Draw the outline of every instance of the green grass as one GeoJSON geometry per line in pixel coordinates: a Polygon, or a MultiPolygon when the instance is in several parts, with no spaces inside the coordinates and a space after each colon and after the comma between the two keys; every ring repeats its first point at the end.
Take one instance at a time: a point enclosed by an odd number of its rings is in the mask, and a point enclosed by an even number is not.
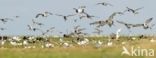
{"type": "MultiPolygon", "coordinates": [[[[37,48],[27,49],[14,47],[4,48],[0,48],[0,58],[156,58],[156,53],[155,56],[135,56],[121,55],[122,49],[122,47],[123,45],[119,44],[123,41],[129,42],[125,45],[128,49],[129,48],[132,46],[138,47],[136,46],[138,46],[142,48],[148,48],[146,49],[150,48],[154,49],[156,52],[156,43],[150,43],[149,39],[145,39],[137,40],[133,41],[125,40],[125,38],[121,38],[122,40],[118,41],[114,41],[115,43],[116,44],[111,47],[108,47],[104,45],[102,48],[97,48],[99,49],[92,47],[95,46],[91,44],[86,46],[87,47],[82,47],[76,46],[67,48],[59,47],[61,46],[56,46],[53,48],[37,48]]],[[[105,41],[107,39],[102,38],[98,38],[94,37],[96,38],[90,38],[90,40],[101,40],[105,41]]],[[[54,38],[56,39],[51,39],[52,43],[54,41],[58,41],[58,39],[54,38]]],[[[66,40],[71,40],[70,38],[66,38],[66,40]]],[[[5,47],[7,47],[10,45],[6,44],[5,47]]]]}

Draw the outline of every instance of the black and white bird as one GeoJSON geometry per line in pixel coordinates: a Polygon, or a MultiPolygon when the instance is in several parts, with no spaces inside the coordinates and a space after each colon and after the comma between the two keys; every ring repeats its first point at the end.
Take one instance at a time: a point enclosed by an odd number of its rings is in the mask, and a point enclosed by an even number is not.
{"type": "Polygon", "coordinates": [[[94,16],[95,18],[95,16],[85,13],[83,14],[85,15],[80,16],[80,19],[87,18],[88,19],[92,19],[94,16]]]}
{"type": "Polygon", "coordinates": [[[44,17],[48,17],[49,15],[53,15],[53,13],[49,12],[45,11],[47,12],[39,13],[37,14],[35,18],[37,18],[41,16],[44,17]]]}
{"type": "Polygon", "coordinates": [[[97,3],[97,5],[109,6],[114,6],[112,4],[105,2],[100,2],[102,3],[97,3]]]}
{"type": "Polygon", "coordinates": [[[85,10],[86,6],[81,6],[78,8],[73,8],[77,14],[81,14],[85,13],[85,10]]]}
{"type": "Polygon", "coordinates": [[[73,34],[80,35],[81,34],[86,35],[87,33],[82,32],[87,29],[85,28],[80,28],[80,25],[76,25],[78,26],[74,26],[74,32],[72,32],[73,34]]]}
{"type": "Polygon", "coordinates": [[[75,16],[75,14],[71,15],[62,15],[56,14],[54,15],[59,16],[63,17],[63,18],[65,21],[69,19],[67,18],[70,17],[75,16]]]}
{"type": "Polygon", "coordinates": [[[155,24],[150,25],[150,23],[153,19],[154,18],[150,18],[148,19],[142,24],[130,24],[120,21],[117,20],[118,23],[123,24],[129,29],[133,27],[144,27],[142,28],[146,29],[150,28],[151,29],[155,24]]]}
{"type": "Polygon", "coordinates": [[[113,20],[115,16],[119,14],[119,15],[123,15],[123,12],[115,12],[113,13],[109,16],[107,20],[106,21],[105,19],[106,25],[107,23],[110,28],[113,24],[114,26],[114,20],[113,20]]]}
{"type": "Polygon", "coordinates": [[[116,16],[118,14],[123,15],[123,13],[121,12],[115,12],[109,16],[108,19],[104,20],[96,21],[92,23],[89,24],[92,25],[97,25],[97,27],[101,27],[107,24],[110,28],[114,23],[114,19],[113,21],[115,15],[116,16]]]}
{"type": "Polygon", "coordinates": [[[139,13],[138,10],[140,10],[144,8],[144,7],[139,8],[135,9],[134,9],[127,7],[126,6],[127,9],[123,12],[132,12],[134,14],[138,14],[139,13]]]}

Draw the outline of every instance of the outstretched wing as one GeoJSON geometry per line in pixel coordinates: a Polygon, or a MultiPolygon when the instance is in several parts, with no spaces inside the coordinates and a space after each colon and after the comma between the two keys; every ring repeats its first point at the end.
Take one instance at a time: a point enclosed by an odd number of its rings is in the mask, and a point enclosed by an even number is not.
{"type": "Polygon", "coordinates": [[[109,3],[105,3],[108,4],[106,5],[113,6],[113,5],[109,3]]]}
{"type": "Polygon", "coordinates": [[[133,10],[131,8],[127,7],[126,6],[126,10],[123,11],[124,13],[128,11],[129,10],[133,10]]]}
{"type": "Polygon", "coordinates": [[[98,3],[95,5],[99,5],[104,3],[98,3]]]}
{"type": "Polygon", "coordinates": [[[40,13],[38,14],[37,14],[35,18],[39,18],[37,17],[42,16],[43,18],[44,14],[40,13]]]}
{"type": "Polygon", "coordinates": [[[115,12],[109,16],[109,18],[110,20],[114,18],[114,16],[116,16],[118,14],[123,15],[123,12],[115,12]]]}
{"type": "Polygon", "coordinates": [[[5,18],[3,19],[13,21],[13,19],[9,18],[5,18]]]}
{"type": "Polygon", "coordinates": [[[99,24],[100,22],[101,21],[96,21],[89,24],[92,25],[99,24]]]}
{"type": "Polygon", "coordinates": [[[74,16],[77,14],[70,14],[72,15],[67,15],[67,17],[74,16]]]}
{"type": "Polygon", "coordinates": [[[114,18],[114,16],[118,13],[115,12],[109,16],[109,18],[110,20],[114,18]]]}
{"type": "Polygon", "coordinates": [[[120,21],[117,20],[115,21],[121,24],[127,24],[127,23],[120,21]]]}
{"type": "Polygon", "coordinates": [[[83,28],[80,28],[82,29],[78,29],[77,31],[80,32],[87,29],[83,28]]]}
{"type": "Polygon", "coordinates": [[[145,24],[149,24],[153,19],[154,18],[150,18],[146,20],[145,23],[145,24]]]}
{"type": "Polygon", "coordinates": [[[53,15],[53,13],[49,12],[44,12],[47,13],[50,15],[53,15]]]}
{"type": "Polygon", "coordinates": [[[137,11],[143,9],[145,7],[143,7],[135,9],[135,11],[137,11]]]}
{"type": "Polygon", "coordinates": [[[77,29],[81,26],[79,25],[73,27],[75,28],[73,29],[77,29]]]}
{"type": "Polygon", "coordinates": [[[129,29],[134,26],[132,25],[134,24],[130,24],[120,21],[116,20],[118,21],[115,21],[121,24],[123,24],[129,29]]]}
{"type": "Polygon", "coordinates": [[[133,24],[132,27],[139,27],[143,26],[143,24],[133,24]]]}
{"type": "Polygon", "coordinates": [[[55,14],[57,16],[63,16],[65,15],[55,14]]]}
{"type": "Polygon", "coordinates": [[[54,27],[52,27],[47,30],[52,30],[56,28],[54,27]]]}

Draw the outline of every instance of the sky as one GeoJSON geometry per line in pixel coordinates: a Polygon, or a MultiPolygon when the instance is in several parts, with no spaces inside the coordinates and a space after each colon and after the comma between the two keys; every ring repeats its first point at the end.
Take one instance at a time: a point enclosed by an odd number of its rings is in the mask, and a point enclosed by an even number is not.
{"type": "MultiPolygon", "coordinates": [[[[154,18],[152,22],[150,22],[156,24],[156,13],[154,12],[156,9],[154,6],[156,1],[154,0],[0,0],[0,18],[11,18],[15,20],[13,21],[5,23],[7,24],[0,23],[0,27],[4,27],[8,29],[4,31],[0,31],[0,34],[3,35],[39,35],[42,33],[38,31],[35,32],[29,31],[27,25],[32,24],[31,20],[35,18],[36,14],[41,13],[47,11],[51,12],[55,14],[59,14],[66,15],[73,14],[76,12],[72,9],[74,8],[78,8],[80,6],[86,6],[86,7],[85,11],[90,14],[98,17],[93,19],[94,20],[84,19],[81,20],[77,18],[79,17],[72,17],[68,19],[65,23],[62,17],[54,16],[56,15],[49,16],[46,18],[40,18],[34,20],[36,20],[39,22],[45,23],[44,24],[44,26],[40,27],[42,30],[45,30],[51,27],[55,27],[55,29],[53,33],[48,33],[51,35],[57,35],[60,33],[58,32],[68,33],[72,31],[73,30],[73,26],[79,25],[84,28],[86,28],[87,29],[83,32],[86,32],[90,34],[94,31],[95,26],[90,26],[89,23],[99,20],[103,19],[107,19],[113,12],[123,11],[128,7],[136,9],[137,8],[144,7],[143,9],[139,10],[139,14],[135,15],[131,13],[125,13],[124,15],[120,15],[116,16],[114,20],[118,20],[130,23],[138,24],[136,23],[142,23],[147,19],[152,17],[154,18]],[[95,5],[100,2],[105,2],[110,3],[114,6],[109,6],[95,5]],[[76,23],[72,20],[75,19],[79,20],[76,23]],[[19,18],[15,18],[15,16],[19,16],[19,18]]],[[[124,25],[118,24],[120,23],[115,22],[115,26],[114,26],[110,28],[107,25],[101,28],[103,31],[103,33],[101,34],[107,35],[111,33],[116,32],[116,30],[120,28],[122,29],[121,34],[129,34],[128,30],[127,29],[124,25]]],[[[153,29],[149,29],[145,30],[141,28],[132,28],[131,31],[132,31],[131,33],[136,35],[139,34],[156,34],[156,28],[154,25],[153,29]]]]}

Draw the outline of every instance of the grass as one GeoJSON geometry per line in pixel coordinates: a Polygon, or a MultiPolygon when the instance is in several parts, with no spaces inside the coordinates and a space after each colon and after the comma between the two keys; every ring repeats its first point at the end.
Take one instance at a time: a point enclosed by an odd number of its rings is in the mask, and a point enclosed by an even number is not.
{"type": "MultiPolygon", "coordinates": [[[[116,42],[116,41],[113,42],[117,43],[111,47],[109,47],[105,45],[103,47],[96,49],[98,48],[92,47],[95,46],[91,44],[86,46],[87,47],[82,47],[76,46],[67,48],[59,47],[61,46],[56,46],[53,48],[32,48],[28,49],[20,48],[13,47],[5,48],[0,48],[0,58],[156,58],[156,53],[155,56],[135,56],[121,55],[122,49],[122,47],[123,45],[119,44],[123,41],[129,42],[125,46],[129,49],[131,49],[129,48],[133,46],[135,47],[140,46],[138,47],[150,49],[151,48],[155,50],[156,52],[156,44],[155,42],[153,43],[150,42],[149,39],[134,40],[134,41],[125,40],[124,38],[120,38],[123,40],[116,42]]],[[[105,41],[106,40],[102,38],[98,38],[94,37],[96,38],[90,38],[90,40],[101,40],[105,41]]],[[[53,42],[53,41],[57,41],[59,40],[55,38],[55,39],[50,40],[53,42]]],[[[66,40],[70,40],[68,37],[66,40]]],[[[7,43],[6,46],[9,46],[7,43]]]]}

